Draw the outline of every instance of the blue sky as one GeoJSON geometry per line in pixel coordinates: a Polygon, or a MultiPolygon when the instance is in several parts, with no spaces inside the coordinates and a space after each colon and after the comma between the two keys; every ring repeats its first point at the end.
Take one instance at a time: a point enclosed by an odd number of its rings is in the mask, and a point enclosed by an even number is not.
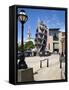
{"type": "MultiPolygon", "coordinates": [[[[48,28],[60,28],[60,31],[65,31],[65,11],[55,10],[40,9],[35,9],[25,8],[18,8],[18,13],[21,9],[25,10],[28,16],[28,20],[27,21],[24,25],[24,42],[27,38],[28,27],[30,30],[32,39],[33,38],[35,38],[36,28],[37,28],[37,24],[39,20],[43,20],[45,24],[46,24],[48,28]]],[[[18,43],[20,41],[21,35],[21,24],[19,20],[18,21],[18,43]]]]}

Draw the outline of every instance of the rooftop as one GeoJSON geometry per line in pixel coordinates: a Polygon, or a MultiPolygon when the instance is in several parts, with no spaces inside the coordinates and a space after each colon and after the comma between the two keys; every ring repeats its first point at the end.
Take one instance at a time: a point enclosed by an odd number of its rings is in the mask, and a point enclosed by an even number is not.
{"type": "Polygon", "coordinates": [[[53,31],[58,30],[58,32],[60,28],[49,28],[50,31],[53,31]]]}

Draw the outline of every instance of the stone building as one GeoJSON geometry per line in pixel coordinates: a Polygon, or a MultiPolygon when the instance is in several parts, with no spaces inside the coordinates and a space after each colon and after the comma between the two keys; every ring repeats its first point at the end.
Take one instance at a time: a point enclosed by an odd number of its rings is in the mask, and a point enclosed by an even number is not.
{"type": "Polygon", "coordinates": [[[61,55],[62,51],[64,52],[65,48],[65,34],[64,33],[66,32],[62,32],[61,33],[60,28],[50,28],[49,31],[47,43],[47,50],[48,50],[53,53],[56,52],[56,53],[60,53],[61,55]],[[63,47],[62,45],[63,42],[63,47]],[[64,50],[62,50],[62,49],[63,49],[64,50]]]}
{"type": "Polygon", "coordinates": [[[49,30],[48,43],[47,41],[48,45],[47,49],[51,52],[59,52],[59,42],[60,44],[59,40],[60,42],[59,33],[60,33],[59,28],[50,28],[49,30]]]}
{"type": "Polygon", "coordinates": [[[62,53],[65,54],[65,32],[61,32],[62,34],[61,41],[62,49],[62,53]]]}

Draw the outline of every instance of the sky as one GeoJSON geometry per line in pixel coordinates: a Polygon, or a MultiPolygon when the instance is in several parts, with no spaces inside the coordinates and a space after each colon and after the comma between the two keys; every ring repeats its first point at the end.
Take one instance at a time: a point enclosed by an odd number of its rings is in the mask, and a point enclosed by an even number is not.
{"type": "MultiPolygon", "coordinates": [[[[41,20],[46,24],[48,28],[60,28],[60,31],[63,31],[64,33],[65,29],[65,11],[55,10],[41,9],[37,9],[23,8],[18,8],[18,12],[19,14],[20,10],[23,10],[21,9],[25,10],[26,14],[27,14],[28,18],[27,22],[24,24],[24,43],[27,39],[28,28],[29,29],[30,29],[32,39],[33,38],[35,38],[36,29],[37,27],[38,21],[42,21],[41,20]]],[[[21,24],[19,20],[18,21],[18,42],[20,42],[21,38],[21,24]]]]}

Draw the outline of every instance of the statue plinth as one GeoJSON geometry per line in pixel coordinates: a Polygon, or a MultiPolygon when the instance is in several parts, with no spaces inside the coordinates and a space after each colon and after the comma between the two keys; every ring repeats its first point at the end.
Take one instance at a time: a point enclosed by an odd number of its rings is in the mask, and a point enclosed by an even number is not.
{"type": "Polygon", "coordinates": [[[18,72],[18,82],[23,82],[34,81],[33,72],[33,68],[29,68],[25,69],[19,69],[18,72]]]}

